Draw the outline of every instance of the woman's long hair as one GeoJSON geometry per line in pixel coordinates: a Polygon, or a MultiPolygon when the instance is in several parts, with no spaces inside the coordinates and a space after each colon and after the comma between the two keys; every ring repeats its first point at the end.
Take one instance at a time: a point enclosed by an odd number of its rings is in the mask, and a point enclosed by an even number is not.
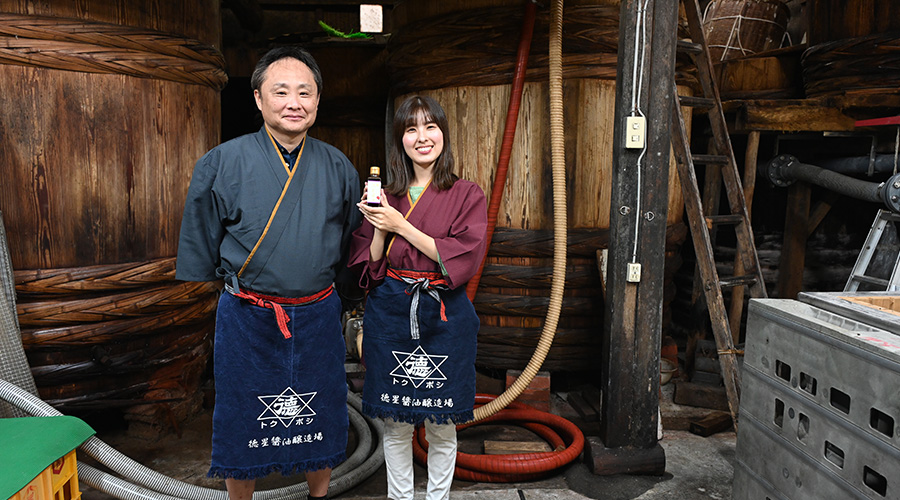
{"type": "Polygon", "coordinates": [[[450,138],[448,120],[442,107],[431,97],[415,95],[406,99],[397,110],[394,117],[388,169],[390,176],[387,184],[384,188],[386,192],[396,196],[403,196],[414,178],[414,171],[412,161],[405,151],[403,145],[403,136],[408,127],[416,125],[420,117],[424,117],[425,123],[433,122],[441,129],[443,136],[443,150],[434,163],[431,185],[439,191],[451,188],[458,177],[453,173],[454,161],[450,138]]]}

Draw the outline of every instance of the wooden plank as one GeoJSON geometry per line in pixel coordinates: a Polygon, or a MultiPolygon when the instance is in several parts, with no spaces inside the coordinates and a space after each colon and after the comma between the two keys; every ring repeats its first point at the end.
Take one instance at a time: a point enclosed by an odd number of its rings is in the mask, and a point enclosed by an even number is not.
{"type": "Polygon", "coordinates": [[[827,191],[822,194],[822,199],[816,203],[810,212],[807,230],[807,237],[811,236],[813,232],[817,229],[819,225],[830,211],[833,205],[841,199],[842,195],[832,191],[827,191]]]}
{"type": "Polygon", "coordinates": [[[690,423],[689,432],[705,437],[724,431],[732,427],[733,422],[730,416],[727,412],[718,412],[710,414],[704,418],[690,423]]]}
{"type": "Polygon", "coordinates": [[[485,440],[483,444],[484,448],[484,454],[489,455],[516,454],[530,453],[549,452],[553,451],[547,443],[542,441],[501,441],[485,440]]]}
{"type": "Polygon", "coordinates": [[[759,100],[741,101],[731,106],[735,112],[734,131],[761,131],[784,132],[815,131],[851,131],[855,129],[855,120],[845,114],[831,102],[826,99],[800,99],[794,100],[786,99],[784,100],[759,100]]]}
{"type": "Polygon", "coordinates": [[[681,381],[677,381],[675,386],[674,401],[677,404],[706,408],[722,411],[729,411],[728,399],[726,395],[724,387],[681,381]]]}
{"type": "Polygon", "coordinates": [[[599,400],[599,394],[598,392],[595,404],[587,395],[577,391],[568,392],[567,398],[567,402],[586,422],[595,422],[600,419],[599,400]]]}

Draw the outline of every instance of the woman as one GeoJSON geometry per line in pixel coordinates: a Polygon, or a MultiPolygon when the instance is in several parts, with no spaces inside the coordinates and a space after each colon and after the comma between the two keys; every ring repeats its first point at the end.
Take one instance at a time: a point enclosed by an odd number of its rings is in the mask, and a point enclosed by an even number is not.
{"type": "Polygon", "coordinates": [[[475,348],[479,321],[465,293],[465,285],[476,272],[484,256],[487,220],[485,196],[480,187],[453,174],[454,163],[446,115],[438,103],[430,97],[414,96],[405,100],[395,113],[387,184],[380,195],[381,206],[370,207],[363,200],[358,205],[364,217],[363,225],[354,233],[349,264],[361,273],[360,286],[369,290],[364,315],[363,353],[367,370],[363,394],[363,412],[385,420],[384,448],[388,482],[388,497],[394,500],[413,499],[412,433],[416,424],[424,423],[429,444],[427,500],[448,499],[456,458],[456,424],[472,420],[475,390],[475,348]]]}

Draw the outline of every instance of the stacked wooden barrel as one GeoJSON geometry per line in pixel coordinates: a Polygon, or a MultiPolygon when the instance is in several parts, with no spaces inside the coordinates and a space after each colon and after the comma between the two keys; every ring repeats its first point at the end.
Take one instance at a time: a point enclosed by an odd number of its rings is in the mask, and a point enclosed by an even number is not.
{"type": "Polygon", "coordinates": [[[24,346],[42,398],[67,410],[132,407],[132,417],[149,423],[166,422],[197,405],[198,385],[208,360],[217,290],[211,285],[174,282],[174,263],[183,204],[194,162],[219,141],[220,119],[219,92],[226,82],[223,59],[216,46],[221,38],[218,0],[183,1],[27,2],[0,0],[0,86],[4,89],[0,110],[0,155],[3,159],[0,205],[8,232],[24,346]],[[160,403],[136,410],[135,404],[160,403]]]}
{"type": "MultiPolygon", "coordinates": [[[[569,239],[567,281],[562,313],[555,342],[544,364],[545,370],[594,370],[599,359],[604,310],[598,252],[608,246],[610,209],[619,1],[567,1],[564,8],[563,72],[569,239]]],[[[502,138],[526,2],[516,0],[463,0],[438,2],[397,2],[393,12],[394,31],[388,46],[392,90],[397,99],[413,93],[428,94],[442,104],[448,116],[459,176],[476,182],[490,195],[502,138]]],[[[550,156],[548,61],[549,9],[538,9],[521,106],[498,223],[479,288],[474,301],[481,320],[477,365],[493,369],[523,369],[535,348],[549,303],[553,220],[550,156]]],[[[674,259],[683,238],[681,185],[673,181],[669,193],[670,256],[674,259]]]]}
{"type": "MultiPolygon", "coordinates": [[[[900,87],[900,3],[889,0],[814,0],[807,3],[809,14],[809,47],[802,57],[804,85],[808,97],[833,96],[846,96],[859,99],[871,99],[871,107],[884,106],[883,95],[897,95],[900,87]]],[[[886,110],[882,111],[875,116],[883,116],[886,110]]]]}

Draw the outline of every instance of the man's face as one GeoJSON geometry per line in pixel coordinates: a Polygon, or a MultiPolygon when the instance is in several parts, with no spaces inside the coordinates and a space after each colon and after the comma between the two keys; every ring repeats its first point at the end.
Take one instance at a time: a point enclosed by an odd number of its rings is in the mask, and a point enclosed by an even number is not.
{"type": "Polygon", "coordinates": [[[285,58],[272,63],[266,71],[264,80],[258,89],[254,91],[256,103],[261,112],[265,123],[271,132],[282,145],[295,147],[315,121],[319,100],[319,96],[313,73],[305,64],[294,58],[285,58]]]}

